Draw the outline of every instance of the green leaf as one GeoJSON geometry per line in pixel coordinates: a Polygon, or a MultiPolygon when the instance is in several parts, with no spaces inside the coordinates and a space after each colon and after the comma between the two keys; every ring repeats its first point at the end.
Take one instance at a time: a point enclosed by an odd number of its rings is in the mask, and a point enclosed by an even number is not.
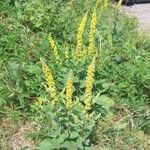
{"type": "Polygon", "coordinates": [[[90,139],[88,139],[85,141],[85,145],[87,145],[88,146],[90,142],[90,139]]]}
{"type": "Polygon", "coordinates": [[[75,139],[75,138],[79,137],[79,133],[75,131],[73,131],[72,133],[71,131],[70,137],[71,139],[75,139]]]}
{"type": "Polygon", "coordinates": [[[42,141],[39,145],[39,146],[38,150],[48,150],[59,149],[61,145],[58,139],[46,139],[42,141]]]}
{"type": "Polygon", "coordinates": [[[54,131],[55,136],[53,137],[59,136],[61,133],[61,129],[62,131],[61,126],[57,125],[59,126],[55,126],[54,131]]]}
{"type": "Polygon", "coordinates": [[[51,140],[50,139],[46,139],[42,141],[39,145],[38,150],[51,150],[52,144],[51,145],[51,140]]]}
{"type": "Polygon", "coordinates": [[[60,146],[63,148],[67,148],[69,150],[75,150],[76,146],[76,143],[72,141],[67,141],[60,146]]]}
{"type": "Polygon", "coordinates": [[[101,95],[101,96],[96,98],[95,101],[96,104],[100,105],[104,108],[108,110],[112,107],[113,107],[115,103],[114,104],[114,100],[110,98],[105,95],[101,95]]]}
{"type": "Polygon", "coordinates": [[[79,83],[80,82],[79,78],[75,76],[74,79],[74,83],[79,83]]]}
{"type": "Polygon", "coordinates": [[[83,80],[80,81],[80,86],[78,87],[83,88],[85,87],[85,81],[83,80]]]}
{"type": "Polygon", "coordinates": [[[83,139],[82,138],[78,138],[76,142],[78,148],[83,149],[83,139]]]}
{"type": "Polygon", "coordinates": [[[113,85],[110,83],[104,82],[102,85],[102,87],[106,90],[107,90],[113,85]]]}
{"type": "Polygon", "coordinates": [[[68,131],[66,129],[66,131],[62,133],[59,137],[59,139],[58,139],[60,143],[63,143],[68,137],[68,131]]]}

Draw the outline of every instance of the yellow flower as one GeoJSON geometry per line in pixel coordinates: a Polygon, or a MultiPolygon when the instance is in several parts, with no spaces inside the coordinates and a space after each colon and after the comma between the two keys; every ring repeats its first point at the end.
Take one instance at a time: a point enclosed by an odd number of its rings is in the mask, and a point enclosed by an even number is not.
{"type": "Polygon", "coordinates": [[[77,36],[77,43],[75,57],[76,55],[77,60],[80,60],[82,57],[83,56],[82,53],[83,37],[84,31],[87,19],[87,13],[86,13],[83,18],[79,26],[77,36]]]}
{"type": "Polygon", "coordinates": [[[94,79],[95,67],[95,59],[94,57],[92,62],[88,67],[86,81],[86,87],[84,99],[85,109],[87,111],[91,109],[92,97],[92,91],[94,79]]]}
{"type": "Polygon", "coordinates": [[[69,110],[72,106],[72,102],[73,88],[73,73],[71,70],[70,73],[69,73],[66,87],[66,106],[69,110]]]}
{"type": "Polygon", "coordinates": [[[53,51],[54,56],[57,64],[60,65],[61,64],[61,60],[58,52],[58,48],[56,43],[52,37],[51,32],[48,37],[48,40],[51,47],[53,51]]]}
{"type": "Polygon", "coordinates": [[[52,72],[48,67],[44,61],[42,61],[42,64],[43,72],[45,76],[46,82],[47,80],[48,90],[49,92],[53,103],[54,105],[57,100],[57,96],[56,92],[55,83],[53,77],[52,72]]]}
{"type": "Polygon", "coordinates": [[[96,27],[97,19],[97,14],[95,9],[94,12],[93,12],[91,21],[90,26],[89,41],[88,54],[89,56],[93,56],[96,50],[95,45],[95,37],[94,39],[95,35],[94,37],[96,27]]]}
{"type": "Polygon", "coordinates": [[[123,1],[124,0],[119,0],[118,5],[119,9],[120,8],[123,1]]]}

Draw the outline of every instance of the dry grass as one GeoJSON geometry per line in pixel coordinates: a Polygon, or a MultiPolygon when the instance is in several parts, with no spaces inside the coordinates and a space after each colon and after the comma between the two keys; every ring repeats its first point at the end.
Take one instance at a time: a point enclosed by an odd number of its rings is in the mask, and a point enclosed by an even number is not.
{"type": "Polygon", "coordinates": [[[0,128],[0,149],[5,150],[20,150],[25,147],[31,147],[29,148],[34,149],[35,147],[34,141],[29,138],[28,136],[34,129],[34,124],[30,122],[28,122],[24,124],[23,123],[15,124],[11,123],[10,119],[8,118],[2,118],[2,122],[0,128]]]}

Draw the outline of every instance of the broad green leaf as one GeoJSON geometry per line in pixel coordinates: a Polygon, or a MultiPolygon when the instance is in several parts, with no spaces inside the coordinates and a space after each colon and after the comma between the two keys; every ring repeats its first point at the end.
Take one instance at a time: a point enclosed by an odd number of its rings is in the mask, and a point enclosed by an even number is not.
{"type": "Polygon", "coordinates": [[[61,133],[61,126],[58,125],[57,124],[51,132],[51,136],[54,137],[56,137],[60,135],[61,133]]]}
{"type": "Polygon", "coordinates": [[[101,96],[96,98],[95,101],[96,104],[100,105],[104,108],[108,110],[112,107],[113,107],[115,103],[114,103],[113,99],[110,98],[105,95],[101,95],[101,96]]]}
{"type": "Polygon", "coordinates": [[[48,150],[59,149],[61,144],[60,143],[57,139],[46,139],[42,141],[43,142],[39,144],[39,146],[38,150],[48,150]]]}
{"type": "Polygon", "coordinates": [[[61,134],[58,139],[60,143],[63,143],[68,137],[68,131],[67,130],[61,134]]]}
{"type": "Polygon", "coordinates": [[[50,139],[46,139],[44,140],[39,144],[38,149],[39,150],[51,150],[52,144],[51,145],[51,140],[50,139]]]}
{"type": "Polygon", "coordinates": [[[75,138],[79,137],[79,133],[75,131],[73,131],[72,133],[71,131],[70,137],[71,139],[75,139],[75,138]]]}
{"type": "Polygon", "coordinates": [[[67,141],[60,146],[63,148],[67,148],[67,150],[76,150],[76,143],[72,141],[67,141]]]}
{"type": "Polygon", "coordinates": [[[81,137],[77,139],[76,143],[78,148],[83,149],[83,139],[81,137]]]}

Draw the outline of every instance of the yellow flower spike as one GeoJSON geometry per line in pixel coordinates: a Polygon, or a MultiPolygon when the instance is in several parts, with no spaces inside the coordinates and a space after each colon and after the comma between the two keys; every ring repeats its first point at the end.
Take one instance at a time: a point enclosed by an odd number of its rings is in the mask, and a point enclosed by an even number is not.
{"type": "Polygon", "coordinates": [[[54,56],[57,64],[60,65],[61,65],[61,60],[58,52],[58,48],[56,43],[52,37],[51,32],[48,36],[48,40],[51,47],[53,51],[54,56]]]}
{"type": "Polygon", "coordinates": [[[57,97],[55,83],[53,77],[52,72],[43,60],[42,63],[43,72],[45,76],[45,78],[47,82],[48,87],[48,91],[50,94],[52,100],[52,104],[55,104],[57,101],[57,97]]]}
{"type": "Polygon", "coordinates": [[[121,5],[123,1],[124,0],[119,0],[118,4],[119,10],[121,6],[121,5]]]}
{"type": "Polygon", "coordinates": [[[94,57],[91,64],[88,66],[87,74],[86,81],[86,87],[84,99],[85,109],[87,111],[91,109],[92,97],[92,91],[94,79],[95,67],[95,57],[94,57]]]}
{"type": "Polygon", "coordinates": [[[93,56],[96,50],[95,43],[95,35],[94,37],[95,33],[96,26],[97,20],[97,14],[95,9],[92,15],[90,26],[89,41],[88,54],[89,56],[93,56]]]}
{"type": "Polygon", "coordinates": [[[67,109],[70,109],[71,108],[73,104],[72,100],[73,90],[73,73],[71,70],[68,76],[66,87],[66,105],[67,109]]]}
{"type": "Polygon", "coordinates": [[[83,18],[79,26],[77,36],[77,44],[76,49],[75,56],[78,61],[82,58],[83,54],[82,53],[83,39],[83,35],[84,33],[85,27],[87,20],[87,13],[86,13],[83,18]]]}

